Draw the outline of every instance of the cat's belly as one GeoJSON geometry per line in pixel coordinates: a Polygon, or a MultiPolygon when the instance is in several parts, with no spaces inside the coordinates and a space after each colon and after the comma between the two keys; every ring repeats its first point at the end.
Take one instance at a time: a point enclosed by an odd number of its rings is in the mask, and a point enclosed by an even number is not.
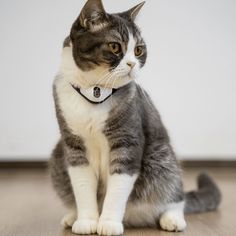
{"type": "Polygon", "coordinates": [[[87,101],[71,87],[71,85],[62,80],[58,80],[56,83],[56,87],[58,96],[58,101],[64,118],[66,122],[66,124],[73,134],[79,136],[83,140],[86,150],[86,156],[88,159],[90,164],[94,170],[99,181],[103,183],[106,183],[107,176],[109,169],[108,165],[110,148],[106,137],[103,132],[106,121],[109,115],[110,107],[110,103],[107,102],[97,105],[92,104],[87,101]]]}

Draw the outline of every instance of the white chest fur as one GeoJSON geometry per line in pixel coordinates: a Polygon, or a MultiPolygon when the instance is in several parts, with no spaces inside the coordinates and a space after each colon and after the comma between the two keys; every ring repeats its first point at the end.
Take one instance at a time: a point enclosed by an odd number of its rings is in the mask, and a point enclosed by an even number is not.
{"type": "Polygon", "coordinates": [[[96,174],[96,176],[106,182],[108,172],[109,148],[108,141],[103,132],[104,127],[110,110],[110,103],[106,102],[98,105],[91,104],[75,91],[69,83],[61,78],[58,78],[55,82],[59,105],[62,112],[67,125],[71,130],[74,135],[78,135],[83,139],[86,149],[87,157],[96,174]]]}

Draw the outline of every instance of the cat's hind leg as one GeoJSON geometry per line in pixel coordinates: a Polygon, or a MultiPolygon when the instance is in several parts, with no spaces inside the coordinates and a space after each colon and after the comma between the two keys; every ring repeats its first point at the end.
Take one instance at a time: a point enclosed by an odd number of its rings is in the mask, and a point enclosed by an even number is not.
{"type": "Polygon", "coordinates": [[[129,202],[126,209],[126,213],[124,219],[124,224],[128,227],[157,227],[158,221],[162,229],[168,231],[183,231],[186,227],[186,223],[184,217],[184,201],[177,203],[173,203],[166,205],[160,204],[162,203],[155,204],[140,202],[136,203],[129,202]]]}
{"type": "Polygon", "coordinates": [[[164,212],[161,214],[159,222],[162,229],[168,231],[183,231],[186,227],[186,222],[184,218],[184,201],[181,202],[168,204],[164,212]]]}
{"type": "Polygon", "coordinates": [[[73,211],[72,209],[62,218],[61,223],[61,225],[65,228],[69,228],[73,226],[74,222],[76,221],[77,215],[75,208],[73,211]]]}

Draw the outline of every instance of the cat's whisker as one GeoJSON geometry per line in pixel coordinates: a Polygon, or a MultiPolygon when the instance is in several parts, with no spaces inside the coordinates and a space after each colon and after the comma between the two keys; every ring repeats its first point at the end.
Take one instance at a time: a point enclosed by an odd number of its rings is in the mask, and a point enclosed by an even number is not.
{"type": "MultiPolygon", "coordinates": [[[[99,85],[100,82],[106,79],[107,79],[107,77],[113,73],[113,69],[115,68],[111,68],[111,71],[109,71],[106,73],[104,73],[106,74],[102,76],[96,83],[96,85],[99,85]]],[[[106,69],[105,68],[105,70],[106,70],[106,69]]]]}
{"type": "MultiPolygon", "coordinates": [[[[111,88],[113,88],[114,85],[116,80],[116,72],[112,73],[111,75],[107,80],[104,87],[106,89],[108,84],[109,84],[111,78],[114,77],[114,82],[113,80],[111,88]]],[[[112,95],[111,96],[112,98],[112,95]]]]}
{"type": "Polygon", "coordinates": [[[102,96],[105,91],[105,89],[106,89],[109,82],[110,78],[112,78],[112,76],[111,74],[109,78],[108,76],[106,83],[105,81],[105,85],[104,88],[103,86],[104,90],[102,90],[101,94],[102,96]]]}
{"type": "Polygon", "coordinates": [[[105,74],[100,78],[98,80],[96,83],[96,85],[99,85],[99,83],[107,78],[111,73],[112,72],[108,72],[105,74]]]}

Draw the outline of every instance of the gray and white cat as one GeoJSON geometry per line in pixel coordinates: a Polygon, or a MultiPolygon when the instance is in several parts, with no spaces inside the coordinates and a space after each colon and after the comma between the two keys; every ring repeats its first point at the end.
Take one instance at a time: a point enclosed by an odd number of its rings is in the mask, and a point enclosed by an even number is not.
{"type": "Polygon", "coordinates": [[[61,138],[54,151],[50,163],[52,180],[58,194],[69,209],[69,213],[62,220],[62,225],[66,227],[72,227],[72,231],[77,234],[121,235],[124,230],[123,225],[135,227],[155,227],[159,225],[163,229],[169,231],[181,231],[185,229],[186,225],[184,213],[202,212],[216,209],[220,201],[220,193],[214,182],[206,175],[200,175],[198,181],[199,190],[184,194],[182,185],[181,171],[171,146],[167,132],[161,121],[159,114],[148,95],[140,86],[135,83],[135,77],[146,62],[147,52],[146,46],[139,29],[134,22],[144,2],[123,13],[109,14],[104,10],[101,0],[88,0],[72,27],[69,37],[65,40],[62,55],[62,63],[58,74],[54,82],[54,96],[58,121],[61,133],[61,138]]]}

